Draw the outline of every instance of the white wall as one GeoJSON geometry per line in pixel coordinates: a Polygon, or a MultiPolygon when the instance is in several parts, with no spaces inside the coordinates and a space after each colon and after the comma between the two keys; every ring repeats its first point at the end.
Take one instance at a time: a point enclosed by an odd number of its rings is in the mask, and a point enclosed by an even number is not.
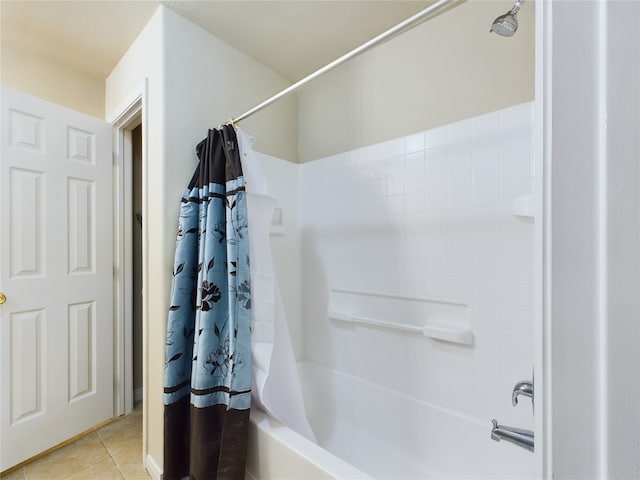
{"type": "Polygon", "coordinates": [[[141,94],[140,89],[147,79],[146,117],[148,122],[143,127],[143,198],[143,248],[148,256],[147,269],[142,273],[145,292],[143,310],[146,316],[146,342],[144,363],[147,367],[146,389],[143,393],[146,421],[144,425],[148,448],[143,455],[150,454],[157,464],[162,465],[162,431],[163,419],[162,399],[163,377],[156,366],[165,364],[158,361],[157,347],[165,343],[161,318],[166,317],[162,294],[164,286],[163,275],[166,268],[161,262],[172,237],[163,239],[158,232],[163,232],[164,222],[158,209],[164,208],[162,190],[164,184],[162,172],[165,155],[164,143],[156,140],[164,135],[165,123],[162,113],[164,109],[163,44],[165,9],[160,7],[107,79],[105,111],[109,122],[120,114],[133,95],[141,94]],[[151,361],[155,358],[155,366],[151,361]]]}
{"type": "Polygon", "coordinates": [[[13,39],[3,35],[1,44],[0,65],[0,84],[5,86],[81,112],[99,118],[104,118],[104,98],[105,94],[104,79],[78,70],[17,44],[13,39]]]}
{"type": "MultiPolygon", "coordinates": [[[[524,399],[516,409],[511,404],[511,392],[517,381],[531,379],[533,367],[533,333],[534,225],[531,218],[514,217],[514,200],[532,194],[533,176],[532,128],[533,108],[530,102],[420,133],[301,164],[302,310],[305,324],[303,358],[381,386],[457,416],[464,423],[473,427],[502,461],[492,466],[472,452],[456,452],[455,459],[465,458],[454,467],[449,456],[431,457],[428,467],[441,472],[456,471],[460,476],[534,477],[534,454],[511,451],[517,447],[492,442],[489,437],[492,417],[504,424],[533,429],[534,420],[531,403],[524,399]],[[470,326],[475,340],[471,347],[439,342],[423,337],[362,326],[354,327],[328,319],[327,308],[342,309],[381,320],[418,326],[434,321],[454,327],[470,326]],[[419,299],[426,308],[440,311],[436,314],[410,313],[418,301],[406,301],[403,315],[389,305],[389,296],[419,299]],[[335,289],[361,292],[351,297],[335,295],[335,289]]],[[[429,425],[406,424],[404,428],[429,430],[429,425]]]]}
{"type": "Polygon", "coordinates": [[[299,92],[300,130],[300,160],[304,162],[413,133],[532,100],[534,88],[534,1],[526,1],[518,15],[519,29],[515,36],[507,39],[488,32],[494,18],[512,8],[513,1],[483,1],[470,0],[370,51],[316,80],[299,92]]]}
{"type": "Polygon", "coordinates": [[[640,4],[633,2],[629,5],[624,2],[610,2],[607,6],[607,85],[606,108],[607,112],[606,167],[607,265],[606,269],[607,305],[606,353],[607,357],[606,380],[606,404],[608,451],[610,458],[607,471],[609,478],[625,478],[633,475],[640,476],[640,176],[640,34],[637,27],[640,23],[640,4]]]}
{"type": "MultiPolygon", "coordinates": [[[[163,388],[165,331],[171,282],[179,201],[196,165],[195,146],[206,134],[208,128],[214,127],[273,93],[287,86],[287,81],[168,9],[160,7],[142,33],[107,80],[106,108],[107,117],[112,118],[143,82],[148,79],[147,125],[144,134],[147,140],[146,165],[144,176],[146,209],[143,215],[147,235],[145,246],[148,258],[146,273],[147,355],[146,425],[147,452],[157,464],[162,465],[163,388]]],[[[257,117],[243,123],[243,127],[258,138],[256,149],[292,160],[296,159],[296,98],[290,98],[257,117]]]]}
{"type": "Polygon", "coordinates": [[[640,4],[633,2],[581,2],[549,2],[545,4],[545,37],[544,74],[546,181],[549,195],[547,245],[551,267],[548,273],[549,315],[547,337],[550,382],[547,403],[551,445],[548,471],[556,478],[637,478],[640,467],[640,299],[640,209],[638,193],[640,189],[638,132],[640,128],[640,36],[637,26],[640,21],[640,4]]]}

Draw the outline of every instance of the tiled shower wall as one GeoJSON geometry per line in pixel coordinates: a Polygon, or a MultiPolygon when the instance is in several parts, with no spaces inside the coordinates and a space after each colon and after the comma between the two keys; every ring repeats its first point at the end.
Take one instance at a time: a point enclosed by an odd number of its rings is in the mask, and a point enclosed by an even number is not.
{"type": "MultiPolygon", "coordinates": [[[[534,221],[527,207],[527,196],[532,194],[534,167],[532,150],[533,104],[526,103],[421,133],[314,161],[300,166],[300,224],[302,271],[302,349],[304,359],[350,374],[487,425],[494,416],[502,423],[533,428],[532,406],[526,402],[515,408],[511,406],[511,390],[517,381],[531,379],[533,364],[534,221]],[[340,290],[465,306],[465,321],[475,337],[471,346],[458,345],[382,328],[348,325],[328,319],[327,309],[331,307],[331,291],[340,290]]],[[[398,323],[422,324],[429,319],[399,317],[398,323]]]]}

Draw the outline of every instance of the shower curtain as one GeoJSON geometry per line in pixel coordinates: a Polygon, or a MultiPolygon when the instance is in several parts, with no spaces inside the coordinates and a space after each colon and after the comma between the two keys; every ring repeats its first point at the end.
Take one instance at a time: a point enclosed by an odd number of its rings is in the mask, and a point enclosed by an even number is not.
{"type": "Polygon", "coordinates": [[[237,137],[232,126],[224,126],[217,130],[210,130],[207,137],[197,146],[198,166],[182,199],[177,237],[170,310],[167,327],[164,399],[164,479],[171,480],[186,477],[196,480],[207,479],[243,479],[245,474],[246,445],[251,397],[251,343],[250,332],[251,316],[250,273],[246,197],[237,137]]]}
{"type": "Polygon", "coordinates": [[[252,340],[253,387],[252,394],[253,404],[306,438],[315,442],[315,437],[306,417],[301,385],[298,373],[295,355],[288,326],[288,322],[282,299],[272,256],[270,232],[274,211],[278,204],[278,200],[270,191],[266,176],[262,170],[258,156],[252,147],[254,138],[239,129],[237,133],[242,167],[247,186],[247,205],[250,242],[252,303],[251,315],[252,319],[252,340]]]}

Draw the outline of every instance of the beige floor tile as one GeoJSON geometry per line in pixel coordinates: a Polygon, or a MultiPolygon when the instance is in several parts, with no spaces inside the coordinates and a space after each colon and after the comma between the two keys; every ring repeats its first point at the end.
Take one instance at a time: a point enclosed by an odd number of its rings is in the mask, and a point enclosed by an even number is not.
{"type": "Polygon", "coordinates": [[[25,476],[24,475],[24,467],[22,467],[8,474],[0,474],[0,479],[5,480],[24,480],[25,476]]]}
{"type": "Polygon", "coordinates": [[[140,459],[134,462],[124,462],[117,455],[114,459],[118,468],[123,475],[126,480],[148,480],[151,478],[140,459]]]}
{"type": "Polygon", "coordinates": [[[140,443],[127,450],[124,450],[117,454],[112,457],[118,466],[125,465],[133,465],[138,464],[142,465],[142,447],[140,443]]]}
{"type": "Polygon", "coordinates": [[[109,459],[109,454],[95,432],[84,437],[29,464],[25,465],[25,476],[27,480],[57,480],[65,479],[75,474],[83,471],[105,460],[109,459]]]}
{"type": "Polygon", "coordinates": [[[122,417],[97,431],[97,434],[102,441],[109,452],[113,456],[123,451],[132,449],[142,444],[142,415],[134,412],[133,414],[122,417]]]}
{"type": "Polygon", "coordinates": [[[67,478],[66,480],[122,480],[124,477],[118,469],[112,459],[108,458],[90,467],[67,478]]]}
{"type": "Polygon", "coordinates": [[[123,451],[113,456],[114,461],[126,480],[148,480],[151,478],[146,471],[143,464],[142,453],[142,447],[141,442],[136,446],[123,451]]]}
{"type": "Polygon", "coordinates": [[[129,415],[120,418],[96,432],[91,433],[72,443],[39,459],[8,475],[2,475],[1,480],[147,480],[151,478],[146,472],[142,464],[142,411],[138,408],[129,415]]]}
{"type": "Polygon", "coordinates": [[[123,475],[125,480],[151,480],[152,477],[146,472],[145,468],[141,465],[128,465],[120,468],[121,472],[123,475]]]}

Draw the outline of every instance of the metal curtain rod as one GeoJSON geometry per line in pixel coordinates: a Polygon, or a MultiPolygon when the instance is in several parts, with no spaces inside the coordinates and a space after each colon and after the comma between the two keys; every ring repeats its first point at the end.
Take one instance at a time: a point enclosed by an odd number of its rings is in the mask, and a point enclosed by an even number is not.
{"type": "Polygon", "coordinates": [[[235,124],[247,118],[275,102],[305,85],[311,81],[336,67],[350,59],[362,53],[405,29],[415,27],[420,20],[426,20],[427,16],[449,4],[456,3],[460,3],[467,0],[440,0],[435,3],[427,7],[352,50],[293,84],[280,92],[252,108],[236,118],[231,118],[231,123],[235,124]]]}

